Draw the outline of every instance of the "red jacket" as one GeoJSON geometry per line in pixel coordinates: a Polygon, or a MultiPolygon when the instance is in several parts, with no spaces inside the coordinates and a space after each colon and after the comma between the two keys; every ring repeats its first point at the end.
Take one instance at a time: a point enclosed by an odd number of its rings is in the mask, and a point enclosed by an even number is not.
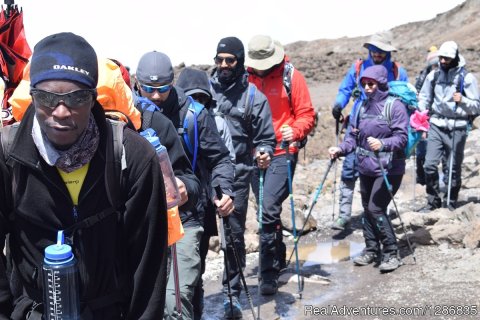
{"type": "MultiPolygon", "coordinates": [[[[295,141],[301,141],[312,130],[314,123],[315,111],[312,104],[307,84],[302,74],[296,69],[293,70],[291,81],[291,106],[283,81],[284,64],[289,61],[286,55],[284,61],[280,64],[272,69],[269,73],[261,77],[255,74],[252,68],[248,68],[249,76],[249,82],[253,83],[267,98],[271,109],[273,124],[277,141],[277,145],[275,149],[274,156],[284,154],[285,150],[280,148],[282,137],[280,129],[284,124],[288,125],[292,128],[295,141]]],[[[290,150],[291,153],[298,153],[298,148],[291,143],[290,150]]]]}

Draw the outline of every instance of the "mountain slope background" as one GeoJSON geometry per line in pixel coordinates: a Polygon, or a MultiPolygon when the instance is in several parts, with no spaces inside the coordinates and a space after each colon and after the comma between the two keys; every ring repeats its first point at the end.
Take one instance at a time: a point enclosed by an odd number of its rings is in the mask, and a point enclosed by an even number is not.
{"type": "MultiPolygon", "coordinates": [[[[314,106],[321,114],[315,137],[311,137],[302,160],[308,163],[314,159],[327,159],[327,148],[335,143],[335,123],[330,111],[334,101],[340,82],[353,62],[359,58],[365,58],[369,55],[367,49],[362,46],[369,39],[371,35],[359,37],[332,39],[322,39],[311,41],[300,41],[285,45],[286,53],[296,68],[304,74],[308,82],[314,106]]],[[[430,20],[409,23],[390,29],[393,36],[392,43],[399,51],[392,53],[392,59],[399,62],[407,70],[410,82],[414,83],[416,75],[426,66],[425,60],[428,48],[435,44],[438,48],[445,41],[453,40],[457,42],[460,52],[465,58],[467,63],[466,68],[480,79],[480,19],[480,0],[468,0],[449,11],[439,14],[434,18],[430,20]]],[[[344,114],[348,113],[348,106],[344,114]]]]}

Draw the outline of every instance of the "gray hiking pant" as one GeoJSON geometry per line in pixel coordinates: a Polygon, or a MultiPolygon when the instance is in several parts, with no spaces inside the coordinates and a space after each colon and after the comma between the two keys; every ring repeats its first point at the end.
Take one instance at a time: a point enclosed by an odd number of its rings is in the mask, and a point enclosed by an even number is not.
{"type": "MultiPolygon", "coordinates": [[[[450,166],[450,156],[452,152],[452,140],[454,143],[453,150],[454,154],[453,159],[451,189],[451,201],[455,207],[461,185],[461,168],[464,157],[464,152],[467,135],[465,129],[457,129],[452,131],[447,129],[441,128],[431,123],[428,138],[426,157],[424,166],[426,181],[426,185],[427,199],[430,206],[437,208],[442,207],[442,200],[440,194],[438,167],[443,155],[447,160],[447,166],[450,166]]],[[[443,198],[446,200],[448,191],[448,189],[443,198]]]]}
{"type": "Polygon", "coordinates": [[[356,179],[352,180],[344,180],[342,179],[340,183],[340,193],[339,202],[340,206],[339,217],[343,219],[347,222],[351,221],[352,208],[353,198],[356,179]]]}
{"type": "MultiPolygon", "coordinates": [[[[178,265],[179,281],[182,309],[182,319],[194,319],[192,302],[194,291],[201,274],[200,246],[200,242],[203,232],[203,227],[187,227],[183,238],[176,243],[178,265]]],[[[164,317],[166,319],[177,319],[176,311],[175,288],[174,282],[173,263],[171,263],[168,281],[166,291],[166,295],[164,317]]]]}

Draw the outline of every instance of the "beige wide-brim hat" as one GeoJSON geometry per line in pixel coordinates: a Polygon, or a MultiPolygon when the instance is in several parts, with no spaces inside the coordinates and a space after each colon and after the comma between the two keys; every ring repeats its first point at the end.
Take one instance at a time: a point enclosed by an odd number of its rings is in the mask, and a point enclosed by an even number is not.
{"type": "Polygon", "coordinates": [[[392,40],[392,36],[390,32],[383,32],[381,33],[377,33],[371,36],[370,38],[363,46],[368,49],[368,45],[372,45],[386,52],[395,52],[398,50],[391,44],[392,40]]]}
{"type": "Polygon", "coordinates": [[[274,41],[271,37],[263,35],[256,35],[249,41],[248,46],[248,53],[245,59],[245,65],[252,68],[259,70],[266,70],[280,63],[284,59],[285,53],[283,46],[278,41],[274,41]]]}

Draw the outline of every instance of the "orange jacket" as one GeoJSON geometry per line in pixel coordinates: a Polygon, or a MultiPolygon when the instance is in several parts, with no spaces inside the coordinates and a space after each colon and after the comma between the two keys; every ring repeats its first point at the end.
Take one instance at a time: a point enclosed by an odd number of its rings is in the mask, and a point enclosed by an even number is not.
{"type": "MultiPolygon", "coordinates": [[[[291,106],[283,81],[284,64],[289,60],[285,55],[284,61],[280,64],[272,69],[267,75],[261,77],[253,73],[252,68],[248,68],[249,76],[249,82],[255,84],[260,91],[267,97],[270,107],[272,115],[273,124],[277,141],[277,145],[275,149],[274,155],[284,154],[285,150],[280,148],[282,137],[279,129],[284,125],[288,125],[292,128],[295,141],[301,141],[313,129],[314,125],[315,111],[312,104],[307,84],[302,74],[296,69],[293,70],[291,81],[291,106]]],[[[291,153],[298,153],[298,148],[291,143],[290,150],[291,153]]]]}
{"type": "MultiPolygon", "coordinates": [[[[104,110],[109,112],[114,111],[112,112],[122,120],[122,114],[128,116],[137,130],[141,128],[141,114],[134,106],[132,94],[131,90],[124,81],[119,67],[112,61],[108,59],[99,60],[99,76],[97,88],[97,101],[103,106],[104,110]]],[[[8,101],[12,108],[12,113],[16,121],[21,121],[26,110],[31,102],[31,97],[29,93],[30,87],[30,80],[29,76],[30,62],[24,69],[23,78],[8,101]]]]}

